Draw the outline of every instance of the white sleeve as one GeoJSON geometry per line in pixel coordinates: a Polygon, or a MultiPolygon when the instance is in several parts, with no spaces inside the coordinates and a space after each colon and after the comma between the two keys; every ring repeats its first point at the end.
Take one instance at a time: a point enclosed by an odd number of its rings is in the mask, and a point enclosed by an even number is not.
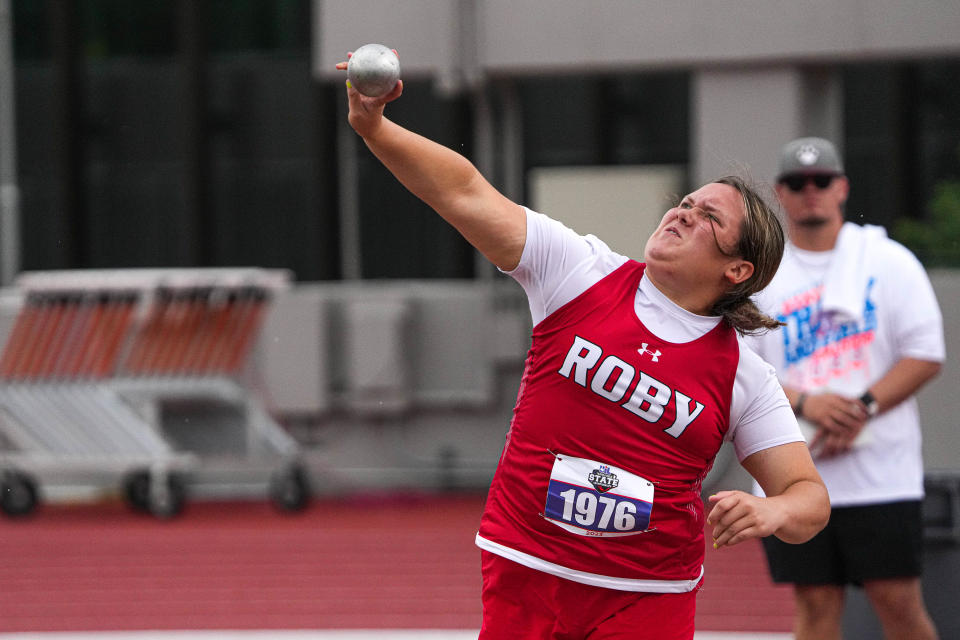
{"type": "MultiPolygon", "coordinates": [[[[762,360],[770,361],[773,350],[782,343],[782,327],[774,329],[740,337],[762,360]]],[[[760,311],[774,318],[778,317],[775,306],[770,298],[770,293],[775,282],[771,282],[767,288],[753,295],[753,300],[760,311]]],[[[779,270],[783,269],[782,263],[779,270]]]]}
{"type": "Polygon", "coordinates": [[[519,283],[527,294],[534,326],[556,310],[585,291],[628,259],[615,253],[604,243],[592,235],[582,236],[559,222],[539,213],[526,209],[527,219],[526,240],[519,265],[511,271],[504,271],[519,283]]]}
{"type": "Polygon", "coordinates": [[[884,266],[892,271],[890,275],[895,286],[887,288],[890,296],[900,296],[904,292],[909,292],[909,304],[903,304],[901,300],[888,299],[884,303],[896,311],[892,322],[894,335],[893,339],[899,357],[941,362],[945,360],[945,345],[942,316],[932,285],[921,263],[909,250],[899,245],[892,245],[892,249],[898,254],[883,262],[884,266]]]}
{"type": "Polygon", "coordinates": [[[760,334],[751,334],[742,336],[743,343],[751,349],[754,352],[758,354],[761,358],[765,358],[766,339],[766,335],[772,331],[768,331],[760,334]]]}
{"type": "Polygon", "coordinates": [[[763,360],[747,346],[740,338],[740,360],[734,384],[731,405],[730,427],[726,438],[732,442],[739,461],[763,449],[804,440],[788,400],[777,378],[774,368],[763,360]]]}

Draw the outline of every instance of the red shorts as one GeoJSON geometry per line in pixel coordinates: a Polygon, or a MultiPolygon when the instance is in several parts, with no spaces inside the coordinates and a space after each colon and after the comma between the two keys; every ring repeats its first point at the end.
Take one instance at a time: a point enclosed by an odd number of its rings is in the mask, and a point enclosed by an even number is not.
{"type": "Polygon", "coordinates": [[[571,640],[588,638],[595,640],[691,640],[694,635],[696,591],[677,594],[641,593],[615,590],[582,584],[529,568],[486,551],[482,551],[482,587],[483,620],[479,640],[512,640],[535,639],[571,640]]]}

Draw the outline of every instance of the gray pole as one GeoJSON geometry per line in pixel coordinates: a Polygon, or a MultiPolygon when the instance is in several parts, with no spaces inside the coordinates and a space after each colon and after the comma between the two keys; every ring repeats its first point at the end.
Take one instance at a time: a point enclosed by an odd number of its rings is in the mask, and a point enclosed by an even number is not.
{"type": "Polygon", "coordinates": [[[12,283],[20,268],[19,191],[17,183],[14,76],[14,66],[12,32],[12,9],[10,0],[0,0],[0,285],[7,286],[12,283]]]}

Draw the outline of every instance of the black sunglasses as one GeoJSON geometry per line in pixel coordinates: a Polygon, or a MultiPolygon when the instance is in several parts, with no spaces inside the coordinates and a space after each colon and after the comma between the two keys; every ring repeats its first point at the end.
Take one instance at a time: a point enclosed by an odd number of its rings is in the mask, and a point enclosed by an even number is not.
{"type": "Polygon", "coordinates": [[[819,189],[827,189],[837,176],[833,174],[812,174],[808,175],[802,174],[791,174],[783,177],[778,181],[785,185],[793,192],[800,192],[808,182],[812,180],[815,186],[819,189]]]}

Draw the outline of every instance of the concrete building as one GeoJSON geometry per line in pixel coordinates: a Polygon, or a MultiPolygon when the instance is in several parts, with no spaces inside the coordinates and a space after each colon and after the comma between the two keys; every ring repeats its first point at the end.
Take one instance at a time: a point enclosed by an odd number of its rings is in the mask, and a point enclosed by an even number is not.
{"type": "MultiPolygon", "coordinates": [[[[805,134],[829,136],[844,150],[853,186],[848,214],[855,220],[893,225],[900,218],[927,220],[935,184],[960,177],[960,7],[953,1],[850,0],[693,2],[534,0],[306,0],[262,5],[264,10],[189,2],[102,5],[122,16],[78,18],[78,2],[0,4],[6,32],[15,37],[3,58],[4,147],[3,170],[4,279],[8,284],[20,269],[254,265],[291,269],[298,281],[277,301],[261,346],[263,384],[278,414],[310,449],[326,488],[485,486],[503,441],[528,339],[529,322],[520,289],[499,275],[378,166],[348,128],[337,61],[362,44],[379,41],[399,49],[407,92],[390,110],[392,117],[467,154],[503,192],[635,256],[671,197],[720,174],[745,173],[761,184],[771,181],[777,152],[784,141],[805,134]],[[23,242],[9,249],[11,229],[23,242]]],[[[929,468],[957,469],[958,368],[953,359],[923,397],[929,468]]],[[[955,270],[932,274],[948,323],[948,350],[956,354],[958,281],[955,270]]]]}

